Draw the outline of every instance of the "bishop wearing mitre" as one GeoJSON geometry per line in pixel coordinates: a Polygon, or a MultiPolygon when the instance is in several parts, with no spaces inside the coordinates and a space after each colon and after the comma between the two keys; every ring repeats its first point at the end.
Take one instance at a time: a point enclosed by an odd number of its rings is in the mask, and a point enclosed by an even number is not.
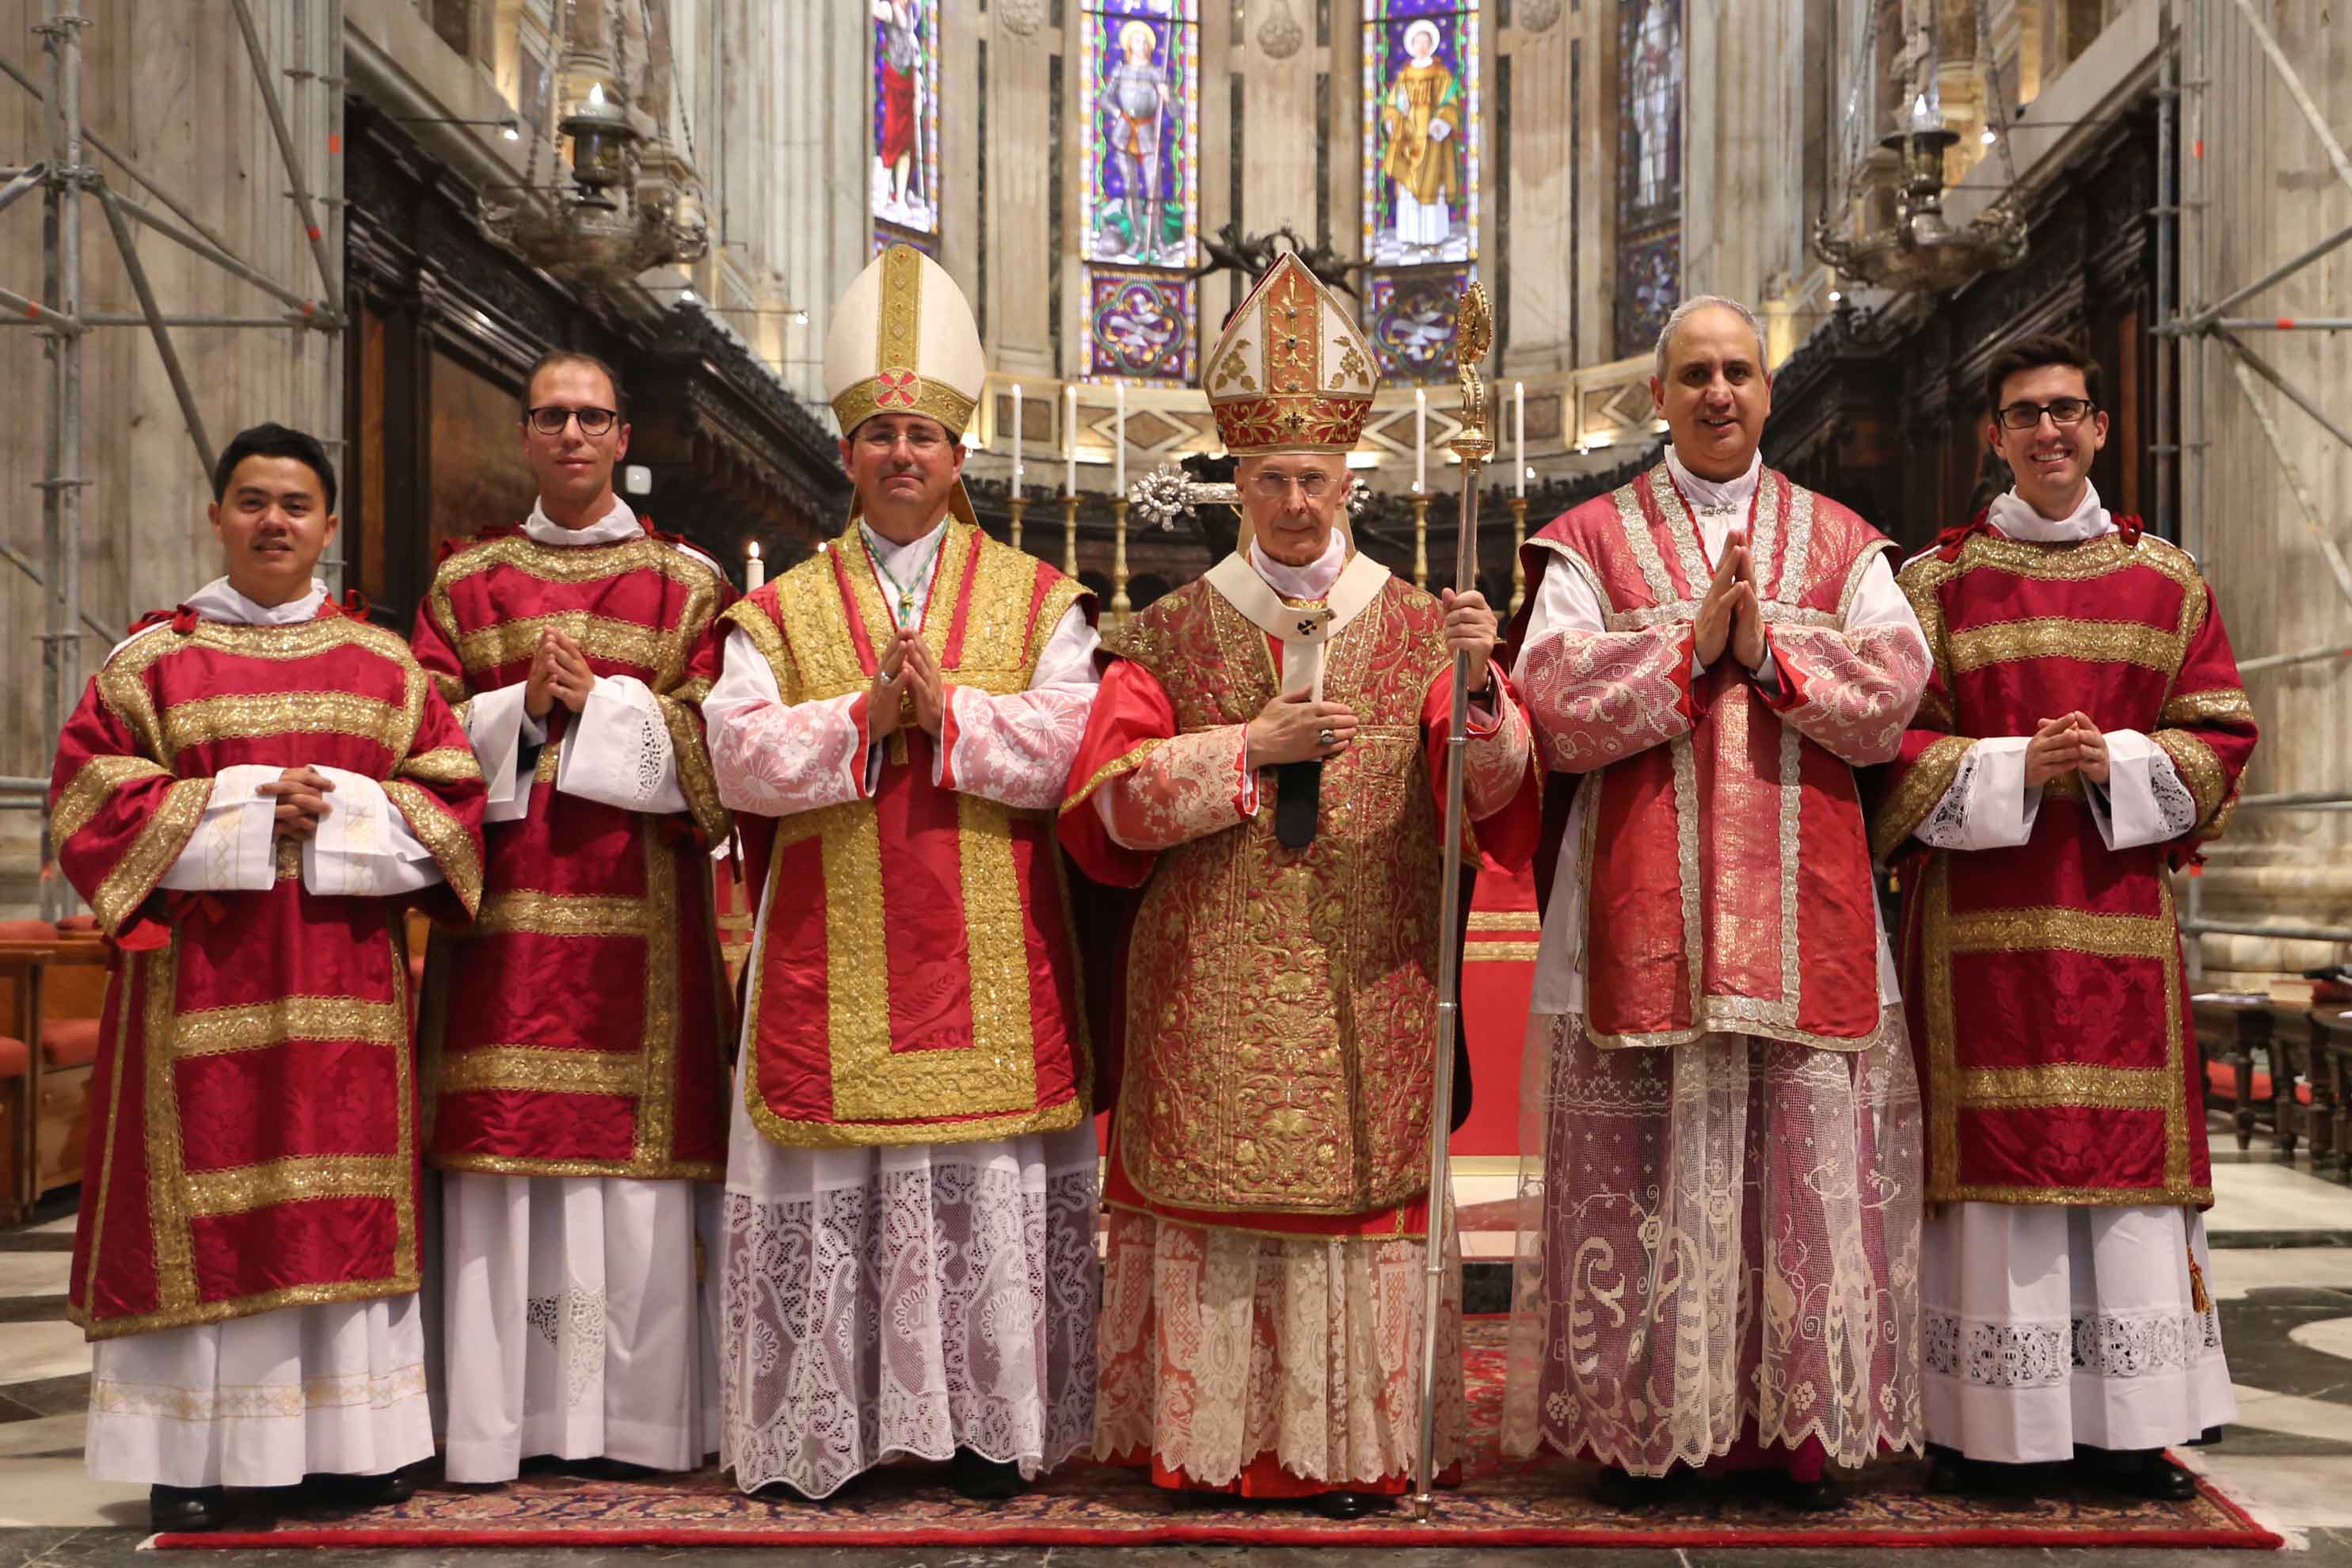
{"type": "MultiPolygon", "coordinates": [[[[1491,656],[1496,620],[1476,592],[1430,596],[1357,550],[1345,522],[1352,479],[1346,466],[1378,386],[1375,358],[1347,310],[1295,257],[1283,257],[1249,295],[1210,354],[1208,393],[1224,445],[1236,457],[1243,542],[1205,576],[1150,605],[1118,636],[1062,812],[1062,840],[1095,880],[1140,889],[1130,934],[1108,976],[1124,1052],[1105,1195],[1110,1208],[1096,1448],[1172,1488],[1306,1501],[1334,1517],[1355,1517],[1404,1490],[1418,1442],[1423,1278],[1434,1194],[1427,1191],[1440,942],[1444,759],[1455,652],[1466,653],[1473,703],[1465,760],[1465,839],[1507,864],[1531,851],[1538,817],[1529,723],[1491,656]]],[[[1436,1394],[1439,1465],[1459,1458],[1464,1433],[1458,1259],[1449,1247],[1436,1394]]]]}

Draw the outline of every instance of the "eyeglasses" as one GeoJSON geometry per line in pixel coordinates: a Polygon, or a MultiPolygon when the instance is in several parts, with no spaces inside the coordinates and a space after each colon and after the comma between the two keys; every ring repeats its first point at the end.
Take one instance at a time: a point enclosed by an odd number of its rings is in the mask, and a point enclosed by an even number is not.
{"type": "Polygon", "coordinates": [[[582,434],[592,438],[611,431],[618,416],[615,410],[599,407],[568,407],[558,405],[542,405],[528,409],[527,418],[531,429],[543,436],[561,435],[571,421],[576,418],[582,434]]]}
{"type": "Polygon", "coordinates": [[[2074,426],[2096,407],[2095,404],[2081,398],[2063,397],[2045,404],[2020,402],[2002,407],[1999,412],[2000,423],[2011,431],[2027,431],[2036,428],[2045,412],[2054,425],[2063,427],[2074,426]]]}
{"type": "Polygon", "coordinates": [[[1295,477],[1286,474],[1261,472],[1252,479],[1252,487],[1261,498],[1270,500],[1284,500],[1294,484],[1308,501],[1319,500],[1332,489],[1332,481],[1328,476],[1319,472],[1311,472],[1295,477]]]}

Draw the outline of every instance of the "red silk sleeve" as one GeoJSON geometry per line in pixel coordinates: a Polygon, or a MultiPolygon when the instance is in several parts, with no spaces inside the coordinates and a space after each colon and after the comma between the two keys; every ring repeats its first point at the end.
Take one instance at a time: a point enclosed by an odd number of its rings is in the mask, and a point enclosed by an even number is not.
{"type": "Polygon", "coordinates": [[[2232,651],[2209,585],[2200,583],[2194,590],[2206,595],[2206,613],[2191,636],[2151,741],[2164,751],[2196,799],[2199,821],[2174,847],[2176,856],[2184,859],[2194,854],[2197,846],[2221,837],[2240,792],[2240,783],[2259,735],[2253,712],[2244,692],[2232,651]]]}
{"type": "Polygon", "coordinates": [[[1139,887],[1156,860],[1156,852],[1128,847],[1114,840],[1093,804],[1093,795],[1137,769],[1178,734],[1176,713],[1164,687],[1141,665],[1120,658],[1108,665],[1089,715],[1087,731],[1073,763],[1059,820],[1060,841],[1088,878],[1116,887],[1139,887]]]}
{"type": "Polygon", "coordinates": [[[446,592],[436,580],[417,609],[411,641],[412,654],[435,682],[445,700],[457,712],[462,722],[465,705],[473,693],[457,650],[457,631],[446,592]]]}
{"type": "Polygon", "coordinates": [[[1524,652],[1517,670],[1528,711],[1554,769],[1572,773],[1591,772],[1690,731],[1696,721],[1691,672],[1696,629],[1685,622],[1623,632],[1549,631],[1538,637],[1524,652]]]}
{"type": "Polygon", "coordinates": [[[51,785],[52,834],[60,869],[94,910],[102,930],[128,949],[159,948],[169,941],[168,918],[152,895],[199,826],[214,784],[210,777],[180,778],[146,753],[129,721],[102,692],[105,672],[90,682],[61,734],[51,785]]]}
{"type": "Polygon", "coordinates": [[[1851,630],[1785,625],[1768,625],[1764,634],[1780,677],[1776,690],[1759,688],[1761,698],[1787,723],[1849,764],[1862,766],[1893,760],[1899,754],[1906,726],[1919,704],[1929,669],[1925,646],[1908,625],[1890,622],[1851,630]]]}
{"type": "Polygon", "coordinates": [[[382,787],[415,837],[431,851],[443,874],[445,897],[429,900],[435,917],[457,923],[467,923],[478,912],[483,889],[483,817],[487,804],[487,785],[463,728],[438,689],[428,682],[411,749],[382,787]]]}

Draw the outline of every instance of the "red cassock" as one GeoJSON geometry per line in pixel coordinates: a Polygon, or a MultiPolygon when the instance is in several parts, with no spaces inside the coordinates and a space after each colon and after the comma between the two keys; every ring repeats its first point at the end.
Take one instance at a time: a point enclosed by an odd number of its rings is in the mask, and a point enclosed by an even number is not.
{"type": "Polygon", "coordinates": [[[1934,679],[1881,788],[1873,847],[1904,868],[1903,987],[1927,1119],[1928,1201],[2122,1205],[2212,1202],[2200,1074],[2168,866],[2180,866],[2223,829],[2257,731],[2212,595],[2189,555],[2120,518],[2119,531],[2065,545],[2011,540],[1979,521],[1906,565],[1900,576],[1934,652],[1934,679]],[[2109,851],[2073,773],[2047,785],[2029,840],[2020,847],[1955,852],[1930,848],[1911,836],[1944,797],[1975,739],[2032,735],[2042,721],[2079,709],[2105,731],[2139,730],[2161,749],[2196,800],[2197,823],[2175,842],[2109,851]]]}
{"type": "Polygon", "coordinates": [[[427,1155],[437,1168],[493,1173],[714,1180],[724,1174],[726,1005],[718,953],[709,851],[730,829],[711,776],[698,705],[718,667],[717,619],[733,595],[709,559],[648,527],[641,536],[609,544],[561,548],[539,544],[518,528],[489,529],[446,553],[415,627],[415,654],[459,710],[479,693],[525,682],[542,629],[561,629],[580,643],[595,675],[635,678],[652,691],[669,736],[688,816],[655,816],[557,791],[560,753],[576,717],[559,703],[550,713],[524,817],[489,824],[482,915],[469,931],[436,937],[420,1026],[432,1095],[427,1155]]]}
{"type": "MultiPolygon", "coordinates": [[[[1854,513],[1767,468],[1760,473],[1746,530],[1779,689],[1769,693],[1726,656],[1693,681],[1693,616],[1712,575],[1696,523],[1664,465],[1554,521],[1522,552],[1532,606],[1546,570],[1578,570],[1595,584],[1607,609],[1605,632],[1539,638],[1517,670],[1557,771],[1589,773],[1582,843],[1572,847],[1587,901],[1585,1026],[1598,1047],[1675,1047],[1719,1031],[1843,1051],[1864,1048],[1881,1023],[1876,930],[1865,826],[1853,768],[1892,756],[1924,673],[1907,626],[1845,626],[1847,614],[1876,554],[1893,545],[1854,513]]],[[[1548,795],[1542,866],[1552,866],[1574,792],[1558,788],[1548,795]]]]}
{"type": "Polygon", "coordinates": [[[98,673],[62,734],[52,784],[53,825],[61,867],[117,945],[92,1086],[93,1115],[68,1298],[70,1314],[94,1339],[232,1319],[279,1308],[411,1293],[419,1288],[417,1094],[408,1015],[404,899],[317,897],[303,886],[299,844],[282,843],[270,890],[193,894],[157,889],[200,826],[218,772],[235,765],[334,767],[373,779],[440,868],[446,883],[426,895],[446,919],[467,919],[480,898],[484,782],[461,727],[398,637],[327,603],[312,621],[270,626],[219,624],[184,611],[122,645],[98,673]]]}

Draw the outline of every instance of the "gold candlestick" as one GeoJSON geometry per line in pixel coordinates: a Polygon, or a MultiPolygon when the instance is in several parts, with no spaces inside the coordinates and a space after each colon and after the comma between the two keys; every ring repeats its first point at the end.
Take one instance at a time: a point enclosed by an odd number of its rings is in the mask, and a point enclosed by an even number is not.
{"type": "Polygon", "coordinates": [[[1513,521],[1512,541],[1512,588],[1509,605],[1510,612],[1515,616],[1523,605],[1526,591],[1526,574],[1522,553],[1526,537],[1526,521],[1528,504],[1526,496],[1514,496],[1511,501],[1513,521]]]}
{"type": "Polygon", "coordinates": [[[1018,551],[1023,548],[1024,521],[1028,502],[1026,498],[1016,494],[1010,500],[1009,543],[1013,550],[1018,551]]]}
{"type": "Polygon", "coordinates": [[[1132,604],[1128,593],[1129,572],[1127,555],[1128,521],[1129,501],[1124,495],[1115,500],[1115,543],[1113,571],[1113,589],[1109,610],[1122,623],[1132,612],[1132,604]]]}
{"type": "Polygon", "coordinates": [[[1423,494],[1412,497],[1415,543],[1414,574],[1415,586],[1426,592],[1428,585],[1428,521],[1429,498],[1423,494]]]}
{"type": "Polygon", "coordinates": [[[1074,495],[1066,495],[1062,501],[1064,523],[1064,556],[1062,569],[1066,576],[1075,579],[1079,575],[1076,538],[1076,515],[1079,500],[1074,495]]]}

